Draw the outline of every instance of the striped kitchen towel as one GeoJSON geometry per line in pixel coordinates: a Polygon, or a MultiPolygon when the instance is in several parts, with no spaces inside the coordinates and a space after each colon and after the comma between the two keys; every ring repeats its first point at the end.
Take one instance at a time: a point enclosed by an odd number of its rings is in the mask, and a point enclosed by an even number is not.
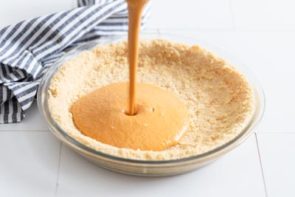
{"type": "MultiPolygon", "coordinates": [[[[86,42],[91,41],[103,36],[126,33],[128,26],[128,19],[127,6],[125,0],[78,0],[78,8],[68,11],[61,12],[28,20],[0,29],[0,123],[11,123],[20,122],[25,116],[25,112],[31,106],[35,99],[39,83],[48,68],[52,65],[62,56],[68,51],[86,42]]],[[[145,22],[149,6],[147,6],[142,19],[143,23],[145,22]]]]}

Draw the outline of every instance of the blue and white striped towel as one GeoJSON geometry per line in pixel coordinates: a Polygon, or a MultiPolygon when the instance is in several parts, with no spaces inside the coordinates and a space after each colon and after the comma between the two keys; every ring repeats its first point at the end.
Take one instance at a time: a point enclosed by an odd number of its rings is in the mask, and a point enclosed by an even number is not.
{"type": "MultiPolygon", "coordinates": [[[[78,8],[68,11],[61,12],[28,20],[0,29],[0,123],[12,123],[19,122],[25,117],[25,112],[32,104],[35,98],[40,80],[48,68],[62,56],[66,52],[83,43],[97,39],[101,36],[111,35],[125,33],[128,28],[128,14],[125,0],[78,0],[78,8]]],[[[147,10],[145,10],[142,21],[145,22],[147,10]]]]}

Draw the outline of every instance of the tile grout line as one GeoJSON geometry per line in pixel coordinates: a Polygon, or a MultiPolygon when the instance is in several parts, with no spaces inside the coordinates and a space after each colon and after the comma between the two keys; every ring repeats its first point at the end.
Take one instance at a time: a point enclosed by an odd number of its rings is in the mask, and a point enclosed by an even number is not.
{"type": "Polygon", "coordinates": [[[207,32],[211,33],[226,32],[237,32],[232,28],[234,27],[217,28],[185,28],[169,27],[161,27],[160,26],[159,31],[164,31],[164,33],[169,32],[171,33],[171,31],[183,31],[198,32],[207,33],[207,32]]]}
{"type": "Polygon", "coordinates": [[[257,150],[259,158],[259,161],[260,165],[261,173],[263,180],[265,195],[267,197],[268,197],[268,193],[266,184],[264,171],[263,169],[261,155],[259,147],[257,133],[255,133],[255,138],[257,150]]]}
{"type": "MultiPolygon", "coordinates": [[[[259,131],[259,135],[260,134],[295,134],[295,132],[293,131],[279,131],[281,132],[273,131],[259,131]]],[[[254,132],[257,133],[258,133],[258,132],[254,132]]]]}
{"type": "Polygon", "coordinates": [[[272,29],[268,30],[266,29],[248,28],[250,29],[238,28],[229,27],[223,28],[185,28],[167,27],[163,27],[158,29],[161,31],[165,31],[164,32],[170,31],[168,32],[175,31],[193,32],[208,33],[220,33],[218,32],[227,33],[235,33],[239,32],[244,33],[266,33],[264,32],[271,33],[291,33],[295,32],[295,30],[286,30],[272,29]]]}
{"type": "Polygon", "coordinates": [[[157,34],[161,35],[160,28],[156,28],[156,30],[157,34]]]}
{"type": "Polygon", "coordinates": [[[47,129],[48,130],[41,130],[43,129],[37,130],[33,130],[27,129],[29,130],[0,130],[0,134],[2,132],[51,132],[47,129]]]}
{"type": "Polygon", "coordinates": [[[59,153],[58,166],[57,173],[56,182],[54,196],[57,196],[57,193],[59,185],[59,177],[60,173],[61,161],[61,155],[63,144],[64,143],[60,142],[59,153]]]}
{"type": "Polygon", "coordinates": [[[233,31],[237,31],[236,22],[235,20],[233,7],[232,0],[229,0],[229,7],[231,18],[232,25],[233,27],[233,31]]]}

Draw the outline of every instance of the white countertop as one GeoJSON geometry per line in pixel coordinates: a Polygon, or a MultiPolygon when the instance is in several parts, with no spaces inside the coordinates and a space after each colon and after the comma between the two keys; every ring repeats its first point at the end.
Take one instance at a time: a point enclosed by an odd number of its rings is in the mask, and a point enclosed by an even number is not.
{"type": "MultiPolygon", "coordinates": [[[[295,4],[294,0],[191,0],[174,1],[168,0],[154,0],[152,13],[147,28],[163,32],[167,31],[188,35],[207,40],[225,49],[235,55],[247,65],[258,78],[265,91],[266,99],[266,109],[264,119],[251,137],[239,147],[222,158],[210,165],[194,172],[178,176],[163,178],[142,178],[118,174],[102,169],[87,161],[63,145],[49,132],[45,123],[40,116],[35,105],[29,112],[26,119],[21,124],[0,125],[0,196],[172,196],[199,196],[254,197],[258,196],[281,197],[295,197],[295,92],[294,88],[295,80],[295,13],[294,8],[295,4]]],[[[76,0],[25,0],[11,0],[1,2],[0,13],[0,27],[16,22],[20,20],[75,7],[76,0]]]]}

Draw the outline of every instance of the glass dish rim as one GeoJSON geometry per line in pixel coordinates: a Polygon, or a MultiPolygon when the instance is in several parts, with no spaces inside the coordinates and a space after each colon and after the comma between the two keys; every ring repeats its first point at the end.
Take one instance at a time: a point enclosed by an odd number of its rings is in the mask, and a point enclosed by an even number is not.
{"type": "MultiPolygon", "coordinates": [[[[169,164],[176,164],[200,160],[206,160],[206,159],[229,151],[237,146],[245,140],[246,140],[256,126],[260,121],[264,113],[265,105],[265,96],[263,90],[257,81],[256,78],[253,78],[253,73],[251,73],[252,78],[250,81],[247,74],[246,78],[251,85],[254,91],[256,107],[253,114],[247,125],[242,129],[238,135],[225,143],[203,153],[178,159],[166,160],[144,160],[132,159],[111,155],[91,148],[72,137],[58,125],[49,112],[47,100],[48,94],[48,89],[50,85],[51,78],[62,64],[71,58],[84,51],[91,50],[92,48],[101,44],[109,44],[124,40],[127,36],[109,36],[111,37],[106,37],[97,41],[92,41],[82,45],[68,52],[52,66],[49,69],[41,81],[38,89],[37,100],[38,107],[40,112],[51,129],[50,130],[57,138],[75,148],[87,152],[95,157],[99,156],[113,161],[129,163],[130,164],[144,164],[148,165],[169,164]],[[255,79],[255,86],[252,85],[253,79],[255,79]],[[58,136],[53,132],[58,132],[59,136],[58,136]]],[[[140,36],[149,36],[168,37],[187,38],[195,40],[198,45],[200,40],[191,37],[168,33],[163,34],[155,33],[145,33],[140,36]]],[[[210,44],[210,46],[214,46],[214,48],[221,48],[210,44]]],[[[241,71],[235,66],[233,66],[236,70],[241,71]]],[[[201,40],[202,44],[205,40],[201,40]]],[[[204,47],[204,49],[208,49],[204,47]]],[[[243,68],[244,64],[242,64],[243,68]]]]}

